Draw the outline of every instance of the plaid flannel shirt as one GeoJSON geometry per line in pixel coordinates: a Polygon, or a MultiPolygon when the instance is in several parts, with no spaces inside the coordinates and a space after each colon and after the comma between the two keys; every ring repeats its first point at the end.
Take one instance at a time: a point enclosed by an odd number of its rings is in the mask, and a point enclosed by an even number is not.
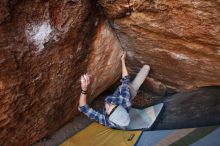
{"type": "MultiPolygon", "coordinates": [[[[112,96],[108,96],[105,98],[105,102],[109,104],[121,105],[122,106],[129,112],[129,111],[131,107],[131,98],[128,85],[130,81],[130,76],[128,75],[119,80],[123,83],[116,89],[112,96]]],[[[79,111],[80,111],[86,115],[91,119],[96,121],[103,125],[111,128],[115,128],[116,126],[114,123],[110,122],[106,111],[104,107],[103,111],[97,111],[92,108],[91,109],[88,105],[84,105],[84,106],[79,107],[79,111]]]]}

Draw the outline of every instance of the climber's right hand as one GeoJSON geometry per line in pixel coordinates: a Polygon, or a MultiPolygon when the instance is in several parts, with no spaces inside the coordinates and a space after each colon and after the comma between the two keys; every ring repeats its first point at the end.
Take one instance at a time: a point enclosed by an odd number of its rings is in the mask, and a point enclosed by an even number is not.
{"type": "Polygon", "coordinates": [[[123,53],[121,57],[121,61],[125,61],[126,57],[126,52],[127,51],[123,50],[123,53]]]}

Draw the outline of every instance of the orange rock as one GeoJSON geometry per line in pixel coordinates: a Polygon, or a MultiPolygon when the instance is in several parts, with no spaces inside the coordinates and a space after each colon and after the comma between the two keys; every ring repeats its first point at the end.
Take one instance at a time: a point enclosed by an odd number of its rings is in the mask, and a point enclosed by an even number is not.
{"type": "Polygon", "coordinates": [[[121,73],[120,62],[121,47],[114,33],[106,21],[102,20],[98,21],[99,16],[97,15],[96,4],[90,1],[78,1],[74,2],[64,1],[51,1],[47,2],[41,1],[18,1],[20,2],[9,3],[4,7],[5,11],[0,12],[1,23],[0,26],[0,40],[1,44],[0,53],[0,132],[0,145],[4,146],[15,145],[28,145],[46,136],[61,127],[78,113],[77,109],[80,92],[80,75],[88,71],[92,76],[93,81],[91,85],[89,98],[90,101],[107,88],[119,78],[121,73]],[[9,13],[9,17],[5,19],[7,10],[9,13]]]}
{"type": "Polygon", "coordinates": [[[90,93],[93,97],[96,97],[106,89],[113,84],[120,78],[121,74],[121,62],[120,58],[122,54],[122,49],[120,44],[115,34],[110,26],[106,20],[101,19],[98,26],[96,31],[97,31],[96,35],[94,37],[92,44],[92,49],[87,70],[89,74],[90,73],[92,77],[92,83],[90,93]]]}
{"type": "Polygon", "coordinates": [[[164,85],[179,90],[193,89],[198,87],[216,85],[220,85],[220,51],[219,19],[220,15],[219,3],[215,1],[184,1],[180,0],[172,1],[166,1],[124,0],[120,1],[108,0],[99,0],[98,4],[94,1],[68,1],[64,0],[56,1],[40,1],[36,0],[28,1],[6,1],[0,2],[0,114],[0,145],[28,145],[46,136],[59,128],[67,122],[77,114],[78,99],[80,92],[80,83],[79,79],[81,74],[89,72],[92,77],[92,83],[89,94],[89,101],[91,101],[102,92],[113,84],[121,76],[120,59],[122,47],[127,50],[128,61],[127,61],[131,74],[136,74],[142,65],[147,64],[151,65],[150,77],[154,80],[150,84],[150,89],[161,92],[165,89],[164,85]],[[107,21],[102,16],[102,10],[109,20],[107,21]],[[164,88],[160,88],[160,84],[156,83],[161,83],[164,88]],[[110,28],[108,21],[112,23],[110,28]],[[101,8],[96,7],[100,4],[101,8]]]}
{"type": "MultiPolygon", "coordinates": [[[[118,15],[110,13],[113,11],[118,7],[117,3],[107,4],[102,1],[109,1],[107,0],[100,0],[103,8],[108,18],[112,18],[112,24],[121,42],[123,48],[127,50],[129,54],[129,67],[136,71],[144,64],[149,64],[151,67],[150,77],[151,77],[169,86],[178,90],[186,90],[204,86],[220,85],[220,32],[219,26],[220,24],[219,20],[220,14],[219,3],[216,1],[206,1],[200,0],[196,1],[184,1],[180,0],[172,1],[160,1],[130,0],[129,4],[131,15],[118,19],[113,16],[118,15]],[[113,5],[116,8],[112,8],[113,5]]],[[[122,3],[120,3],[119,7],[128,3],[126,2],[122,3]]]]}

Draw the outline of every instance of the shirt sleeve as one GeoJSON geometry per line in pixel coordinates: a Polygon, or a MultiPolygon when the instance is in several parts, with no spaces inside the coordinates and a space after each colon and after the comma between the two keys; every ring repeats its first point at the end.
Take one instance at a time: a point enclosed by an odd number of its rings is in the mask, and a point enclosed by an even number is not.
{"type": "Polygon", "coordinates": [[[96,121],[103,125],[106,125],[106,119],[104,114],[102,114],[91,108],[87,105],[83,105],[85,106],[79,106],[79,111],[83,113],[91,119],[96,121]]]}
{"type": "Polygon", "coordinates": [[[129,89],[128,85],[130,81],[130,76],[128,75],[124,77],[121,79],[122,84],[119,89],[119,94],[118,98],[119,98],[118,100],[119,104],[123,106],[125,109],[129,110],[131,106],[131,98],[129,89]]]}
{"type": "Polygon", "coordinates": [[[130,76],[128,75],[125,76],[121,78],[123,79],[119,80],[123,83],[121,84],[128,84],[130,81],[130,76]]]}
{"type": "Polygon", "coordinates": [[[130,99],[130,93],[128,85],[129,87],[128,83],[130,82],[130,76],[126,75],[128,76],[123,77],[121,80],[122,84],[120,88],[120,94],[123,98],[131,100],[130,99]]]}
{"type": "Polygon", "coordinates": [[[130,76],[126,76],[124,77],[120,80],[122,83],[116,90],[113,94],[112,96],[109,96],[104,100],[108,103],[112,103],[118,105],[122,105],[128,112],[131,106],[131,100],[130,93],[128,85],[130,81],[130,76]]]}
{"type": "Polygon", "coordinates": [[[127,84],[126,84],[121,86],[121,90],[119,98],[121,98],[121,101],[120,99],[121,103],[121,104],[128,112],[131,106],[131,98],[129,89],[127,84]]]}
{"type": "Polygon", "coordinates": [[[113,94],[114,97],[118,97],[121,93],[121,86],[124,86],[129,84],[130,80],[130,76],[128,75],[124,77],[119,81],[122,83],[118,88],[117,88],[113,94]]]}

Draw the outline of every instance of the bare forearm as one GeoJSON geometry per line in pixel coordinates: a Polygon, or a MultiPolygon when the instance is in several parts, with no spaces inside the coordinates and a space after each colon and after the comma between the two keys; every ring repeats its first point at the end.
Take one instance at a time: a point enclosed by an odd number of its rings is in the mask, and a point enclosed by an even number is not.
{"type": "Polygon", "coordinates": [[[122,60],[122,77],[124,77],[128,75],[127,66],[126,68],[125,60],[122,60]]]}
{"type": "Polygon", "coordinates": [[[86,94],[83,94],[81,93],[79,101],[79,105],[80,107],[86,105],[86,98],[87,98],[86,94]]]}

